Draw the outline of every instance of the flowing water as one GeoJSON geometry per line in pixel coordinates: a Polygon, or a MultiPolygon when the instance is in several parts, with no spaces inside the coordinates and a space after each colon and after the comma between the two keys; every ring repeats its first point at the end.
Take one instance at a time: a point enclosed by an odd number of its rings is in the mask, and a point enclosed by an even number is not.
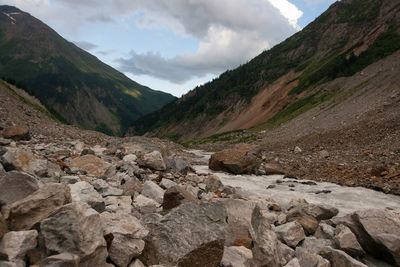
{"type": "MultiPolygon", "coordinates": [[[[348,187],[326,182],[321,182],[311,181],[311,183],[306,183],[311,180],[284,179],[282,175],[259,176],[253,175],[236,175],[220,172],[215,172],[210,170],[207,165],[195,165],[194,167],[198,173],[211,173],[217,175],[224,185],[236,187],[240,187],[246,197],[253,196],[273,198],[279,204],[284,207],[293,199],[304,198],[310,203],[331,205],[339,209],[339,215],[344,215],[357,210],[372,208],[377,208],[382,209],[387,207],[395,210],[400,211],[400,196],[392,195],[360,187],[348,187]]],[[[195,150],[191,152],[199,157],[199,162],[208,162],[211,153],[195,150]]]]}

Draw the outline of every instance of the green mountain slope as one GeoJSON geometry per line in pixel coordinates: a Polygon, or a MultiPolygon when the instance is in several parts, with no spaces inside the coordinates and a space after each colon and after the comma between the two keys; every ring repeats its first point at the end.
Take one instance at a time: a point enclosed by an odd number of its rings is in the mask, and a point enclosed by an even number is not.
{"type": "Polygon", "coordinates": [[[150,89],[131,80],[121,73],[103,63],[95,57],[62,38],[56,32],[40,21],[28,14],[14,7],[8,6],[0,6],[0,76],[9,81],[15,83],[35,96],[50,109],[68,122],[85,128],[98,130],[110,134],[120,134],[135,120],[146,114],[155,111],[174,99],[172,95],[150,89]]]}
{"type": "Polygon", "coordinates": [[[178,139],[188,139],[208,136],[226,131],[249,128],[261,123],[279,124],[298,115],[331,97],[331,93],[315,92],[315,88],[336,78],[352,76],[372,63],[390,55],[400,48],[400,3],[396,0],[343,0],[333,4],[328,10],[305,28],[291,37],[236,69],[227,71],[218,78],[200,87],[196,88],[183,97],[167,105],[163,109],[139,119],[126,134],[143,134],[170,137],[178,139]],[[262,109],[257,109],[257,113],[249,114],[250,111],[258,102],[262,101],[262,109]],[[253,124],[248,121],[255,118],[253,124]]]}

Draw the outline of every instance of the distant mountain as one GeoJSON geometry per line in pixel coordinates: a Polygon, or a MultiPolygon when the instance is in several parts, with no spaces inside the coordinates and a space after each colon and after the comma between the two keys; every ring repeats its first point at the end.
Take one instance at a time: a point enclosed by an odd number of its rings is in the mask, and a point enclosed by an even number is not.
{"type": "Polygon", "coordinates": [[[121,73],[103,63],[97,58],[64,39],[53,30],[43,23],[29,14],[11,6],[0,6],[0,77],[25,89],[31,94],[37,97],[50,110],[69,123],[88,129],[98,130],[110,134],[119,135],[135,120],[160,108],[175,99],[172,95],[150,89],[131,80],[121,73]]]}
{"type": "MultiPolygon", "coordinates": [[[[339,77],[351,77],[373,63],[390,56],[400,49],[400,2],[396,0],[343,0],[335,3],[325,12],[301,31],[269,50],[264,52],[249,62],[233,70],[226,71],[218,78],[202,86],[196,88],[181,98],[167,105],[163,108],[140,119],[127,131],[127,135],[140,134],[183,140],[200,138],[235,130],[252,128],[267,130],[278,126],[319,105],[343,93],[343,87],[339,85],[331,86],[339,77]]],[[[360,90],[369,83],[367,81],[352,90],[360,90]]],[[[375,90],[380,90],[380,86],[375,86],[375,90]]]]}

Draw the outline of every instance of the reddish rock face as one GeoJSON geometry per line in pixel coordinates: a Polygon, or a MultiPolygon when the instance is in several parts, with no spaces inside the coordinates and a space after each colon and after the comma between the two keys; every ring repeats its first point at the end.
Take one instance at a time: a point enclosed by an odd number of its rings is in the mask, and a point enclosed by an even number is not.
{"type": "Polygon", "coordinates": [[[77,167],[85,170],[90,174],[96,176],[100,176],[104,174],[108,167],[112,166],[111,165],[103,160],[93,155],[86,155],[72,160],[70,164],[70,167],[77,167]]]}
{"type": "Polygon", "coordinates": [[[4,134],[3,134],[5,138],[16,140],[16,141],[21,140],[30,140],[30,135],[28,127],[22,126],[12,126],[6,130],[4,134]]]}
{"type": "Polygon", "coordinates": [[[209,161],[209,168],[215,171],[223,171],[235,174],[250,174],[255,173],[261,164],[261,160],[257,156],[257,151],[255,146],[249,145],[241,145],[231,149],[223,150],[212,155],[209,161]]]}

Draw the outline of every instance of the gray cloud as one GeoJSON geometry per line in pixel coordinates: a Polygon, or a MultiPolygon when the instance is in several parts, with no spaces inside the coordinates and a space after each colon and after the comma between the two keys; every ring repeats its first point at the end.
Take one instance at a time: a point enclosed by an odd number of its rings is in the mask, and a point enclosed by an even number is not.
{"type": "Polygon", "coordinates": [[[112,18],[112,17],[105,14],[95,14],[85,18],[90,22],[94,22],[111,23],[116,23],[115,19],[112,18]]]}
{"type": "Polygon", "coordinates": [[[98,46],[98,45],[85,41],[77,41],[73,42],[73,43],[82,49],[89,51],[93,50],[99,47],[98,46]]]}

